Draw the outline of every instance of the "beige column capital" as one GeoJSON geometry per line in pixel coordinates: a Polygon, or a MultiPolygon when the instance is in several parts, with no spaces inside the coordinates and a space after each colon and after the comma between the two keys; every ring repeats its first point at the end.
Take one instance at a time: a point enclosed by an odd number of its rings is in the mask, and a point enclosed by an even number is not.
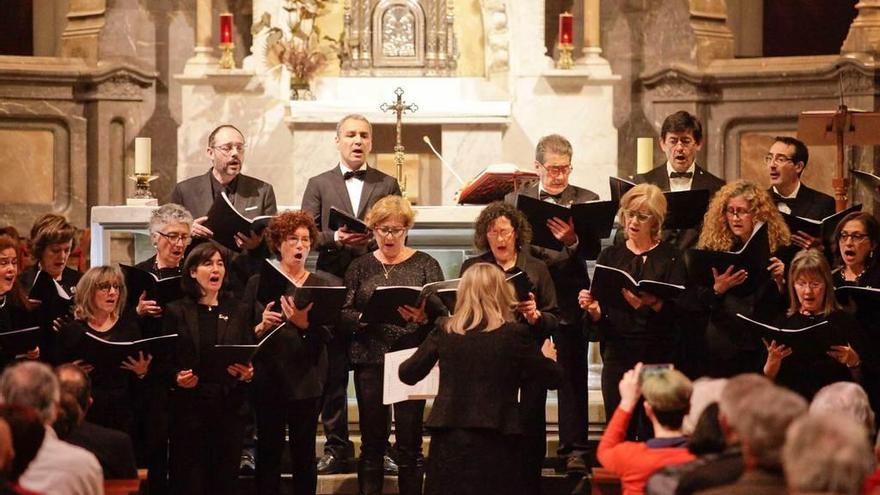
{"type": "Polygon", "coordinates": [[[857,16],[852,23],[847,36],[841,48],[841,53],[855,53],[859,52],[872,53],[876,53],[880,52],[880,0],[861,0],[855,5],[858,12],[857,16]]]}

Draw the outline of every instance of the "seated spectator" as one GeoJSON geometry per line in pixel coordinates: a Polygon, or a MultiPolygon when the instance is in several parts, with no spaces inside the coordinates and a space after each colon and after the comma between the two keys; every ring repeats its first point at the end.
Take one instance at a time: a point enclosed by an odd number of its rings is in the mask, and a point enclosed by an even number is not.
{"type": "Polygon", "coordinates": [[[868,433],[869,438],[873,438],[875,430],[875,415],[871,407],[867,393],[860,385],[853,382],[835,382],[820,389],[814,397],[809,407],[810,415],[825,414],[836,416],[842,415],[850,417],[858,423],[863,425],[868,433]]]}
{"type": "Polygon", "coordinates": [[[103,478],[100,465],[94,455],[85,450],[58,439],[51,425],[55,419],[60,398],[60,389],[58,379],[47,365],[36,362],[20,362],[7,367],[0,377],[0,401],[10,404],[31,407],[36,410],[45,427],[45,435],[36,456],[20,478],[20,485],[29,490],[55,495],[91,495],[103,493],[103,478]]]}
{"type": "Polygon", "coordinates": [[[870,446],[864,429],[860,424],[845,417],[822,414],[814,415],[810,414],[795,421],[788,429],[782,456],[789,493],[794,495],[811,494],[857,495],[861,493],[866,479],[874,467],[870,446]]]}
{"type": "Polygon", "coordinates": [[[90,377],[79,367],[71,364],[64,364],[56,368],[62,392],[62,409],[65,403],[64,396],[73,399],[73,404],[65,412],[69,414],[70,429],[67,435],[57,432],[63,440],[83,448],[94,454],[101,464],[105,479],[137,479],[137,470],[132,441],[126,433],[101,426],[84,420],[92,401],[90,377]]]}
{"type": "Polygon", "coordinates": [[[683,420],[682,427],[683,433],[688,436],[695,430],[696,426],[702,415],[705,408],[714,403],[717,404],[728,380],[724,378],[715,379],[706,377],[702,377],[693,382],[693,390],[690,401],[690,408],[683,420]]]}
{"type": "Polygon", "coordinates": [[[25,494],[34,493],[19,486],[19,478],[36,456],[43,442],[45,434],[45,429],[41,419],[34,408],[5,404],[1,404],[0,409],[0,417],[10,427],[14,454],[11,464],[4,467],[3,471],[7,480],[12,486],[13,492],[25,494]]]}
{"type": "Polygon", "coordinates": [[[785,442],[785,431],[792,422],[807,411],[807,403],[801,396],[789,390],[775,386],[762,386],[745,393],[741,398],[741,406],[736,416],[727,418],[731,423],[741,442],[745,471],[734,483],[699,492],[703,495],[785,495],[786,491],[785,479],[782,473],[781,451],[785,442]]]}
{"type": "Polygon", "coordinates": [[[743,397],[750,391],[756,390],[761,387],[773,385],[771,381],[762,375],[750,373],[739,375],[728,380],[719,397],[718,422],[724,436],[725,448],[721,453],[709,455],[703,458],[703,462],[682,473],[675,491],[676,495],[688,495],[714,487],[733,483],[741,476],[744,470],[742,452],[739,438],[732,424],[731,418],[736,418],[744,404],[743,397]]]}
{"type": "Polygon", "coordinates": [[[651,474],[664,466],[683,463],[693,460],[694,456],[685,447],[687,440],[681,433],[682,420],[688,411],[692,387],[690,380],[679,371],[668,369],[642,375],[642,363],[638,363],[635,368],[626,372],[619,384],[621,400],[598,446],[597,456],[600,463],[606,468],[620,476],[624,495],[643,493],[646,481],[651,474]],[[644,396],[644,410],[653,427],[654,438],[645,442],[625,442],[628,425],[641,396],[644,396]]]}

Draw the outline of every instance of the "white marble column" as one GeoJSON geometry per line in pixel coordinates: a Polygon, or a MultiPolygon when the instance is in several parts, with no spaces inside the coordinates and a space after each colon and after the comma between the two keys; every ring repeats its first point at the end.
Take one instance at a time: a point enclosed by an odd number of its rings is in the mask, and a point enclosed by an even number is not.
{"type": "Polygon", "coordinates": [[[183,72],[188,75],[202,74],[209,69],[216,68],[217,63],[217,59],[214,55],[213,38],[213,29],[212,0],[196,0],[196,17],[195,42],[194,55],[187,61],[183,72]]]}

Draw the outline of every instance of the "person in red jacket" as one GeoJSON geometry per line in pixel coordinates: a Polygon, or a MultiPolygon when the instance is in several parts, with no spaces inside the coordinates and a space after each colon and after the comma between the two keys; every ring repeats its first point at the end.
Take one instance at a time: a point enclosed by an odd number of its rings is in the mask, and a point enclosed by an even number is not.
{"type": "Polygon", "coordinates": [[[625,373],[619,384],[621,401],[603,435],[598,447],[597,457],[602,466],[620,476],[624,495],[635,495],[644,493],[645,483],[651,474],[662,467],[691,461],[695,458],[686,448],[686,438],[681,431],[682,422],[689,409],[689,401],[692,391],[692,383],[684,374],[674,369],[643,368],[643,363],[638,363],[635,367],[625,373]],[[645,396],[644,409],[653,426],[654,438],[645,442],[625,442],[627,427],[641,396],[645,396]]]}

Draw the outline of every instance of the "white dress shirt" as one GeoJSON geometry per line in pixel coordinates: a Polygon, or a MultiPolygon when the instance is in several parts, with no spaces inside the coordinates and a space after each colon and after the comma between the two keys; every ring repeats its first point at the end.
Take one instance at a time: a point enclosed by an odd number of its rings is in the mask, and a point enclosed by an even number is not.
{"type": "Polygon", "coordinates": [[[691,164],[691,166],[684,172],[689,172],[692,174],[690,178],[671,178],[671,173],[676,171],[667,160],[666,169],[667,167],[667,176],[669,177],[670,191],[672,192],[692,190],[691,189],[696,166],[695,162],[691,164]]]}
{"type": "MultiPolygon", "coordinates": [[[[795,199],[799,191],[801,184],[799,179],[793,191],[790,195],[785,195],[781,194],[775,186],[773,186],[773,192],[777,194],[781,197],[785,199],[795,199]]],[[[783,213],[787,214],[791,214],[792,210],[787,204],[781,202],[777,204],[778,210],[783,213]]]]}
{"type": "MultiPolygon", "coordinates": [[[[346,188],[351,202],[352,210],[355,216],[357,215],[364,184],[364,181],[355,178],[351,178],[345,181],[346,188]]],[[[339,165],[341,172],[343,175],[347,172],[352,171],[347,167],[340,163],[339,165]]],[[[366,170],[367,166],[368,165],[364,164],[360,169],[366,170]]]]}

